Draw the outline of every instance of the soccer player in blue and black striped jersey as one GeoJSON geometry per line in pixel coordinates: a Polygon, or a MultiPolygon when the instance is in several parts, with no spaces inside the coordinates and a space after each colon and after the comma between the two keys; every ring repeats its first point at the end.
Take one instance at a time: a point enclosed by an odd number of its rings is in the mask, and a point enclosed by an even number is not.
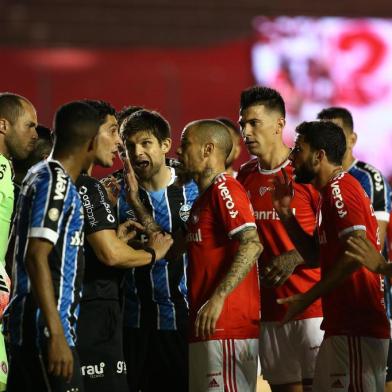
{"type": "Polygon", "coordinates": [[[9,337],[11,357],[7,391],[83,391],[79,361],[74,348],[76,339],[75,333],[84,264],[82,249],[84,217],[82,204],[74,183],[82,170],[89,167],[94,157],[94,142],[100,123],[97,111],[83,102],[75,101],[62,106],[57,112],[54,120],[55,142],[52,156],[32,167],[24,179],[17,207],[15,222],[16,236],[14,254],[12,299],[5,313],[6,322],[5,329],[9,337]]]}
{"type": "MultiPolygon", "coordinates": [[[[124,315],[124,353],[127,363],[127,372],[131,391],[155,391],[159,390],[188,391],[188,354],[187,333],[188,311],[186,271],[188,259],[185,253],[177,255],[173,251],[164,258],[151,265],[131,270],[126,280],[124,315]]],[[[183,185],[178,184],[176,169],[166,165],[165,157],[171,148],[170,127],[166,120],[156,112],[145,110],[139,110],[127,118],[122,125],[120,131],[129,154],[138,181],[139,191],[128,195],[123,183],[118,202],[120,221],[138,218],[145,228],[148,235],[154,232],[163,230],[173,234],[174,243],[176,249],[176,232],[182,229],[189,215],[190,208],[198,194],[197,186],[193,181],[183,185]],[[127,203],[127,196],[131,197],[132,207],[127,203]]]]}

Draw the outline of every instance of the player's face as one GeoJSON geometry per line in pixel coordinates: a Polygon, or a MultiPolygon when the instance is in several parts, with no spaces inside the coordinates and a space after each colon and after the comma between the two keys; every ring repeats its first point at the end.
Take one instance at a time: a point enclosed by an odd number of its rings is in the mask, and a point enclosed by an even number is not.
{"type": "Polygon", "coordinates": [[[96,142],[96,146],[95,163],[101,166],[106,167],[111,167],[117,154],[119,144],[121,144],[121,140],[119,134],[119,129],[117,121],[114,115],[107,115],[104,123],[100,127],[97,135],[96,142]]]}
{"type": "Polygon", "coordinates": [[[149,180],[160,171],[165,164],[165,156],[167,152],[169,152],[171,144],[171,139],[165,139],[160,143],[154,134],[149,131],[140,131],[130,136],[126,139],[126,145],[133,168],[138,177],[145,180],[149,180]]]}
{"type": "Polygon", "coordinates": [[[312,182],[316,175],[313,162],[314,162],[314,154],[311,150],[309,144],[305,143],[302,135],[298,135],[296,141],[295,146],[289,158],[293,161],[295,180],[298,183],[303,183],[307,184],[312,182]]]}
{"type": "Polygon", "coordinates": [[[7,122],[7,128],[5,139],[5,143],[8,151],[11,157],[19,160],[26,159],[30,153],[34,150],[38,136],[36,131],[37,123],[37,115],[33,106],[25,101],[22,101],[23,110],[21,114],[13,124],[7,122]]]}
{"type": "Polygon", "coordinates": [[[182,133],[180,142],[180,146],[177,150],[177,154],[180,162],[184,171],[188,173],[192,178],[196,174],[201,172],[203,168],[203,161],[202,146],[198,141],[196,137],[192,132],[192,128],[185,128],[182,133]]]}
{"type": "Polygon", "coordinates": [[[286,121],[278,111],[268,109],[263,105],[255,105],[249,107],[241,112],[239,122],[244,142],[250,154],[261,157],[270,150],[271,145],[275,145],[277,137],[281,138],[282,131],[286,121]]]}

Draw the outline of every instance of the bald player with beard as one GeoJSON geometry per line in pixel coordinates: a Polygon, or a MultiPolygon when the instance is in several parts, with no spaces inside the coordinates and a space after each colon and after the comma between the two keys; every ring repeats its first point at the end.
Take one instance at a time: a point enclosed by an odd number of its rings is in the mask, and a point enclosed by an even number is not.
{"type": "Polygon", "coordinates": [[[189,381],[190,391],[206,391],[211,389],[251,391],[256,389],[259,322],[259,292],[256,262],[263,248],[259,241],[252,209],[245,191],[241,184],[225,172],[225,162],[232,148],[231,136],[226,126],[217,120],[199,120],[186,125],[181,137],[181,144],[177,152],[180,161],[184,168],[197,184],[200,195],[193,204],[187,226],[187,243],[189,258],[188,274],[190,314],[189,381]]]}

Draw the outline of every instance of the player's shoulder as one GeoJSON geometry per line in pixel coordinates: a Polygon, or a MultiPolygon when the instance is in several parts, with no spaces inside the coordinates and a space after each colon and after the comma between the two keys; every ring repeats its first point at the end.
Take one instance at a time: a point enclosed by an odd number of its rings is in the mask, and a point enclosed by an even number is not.
{"type": "Polygon", "coordinates": [[[363,161],[357,160],[353,166],[352,165],[352,169],[356,170],[354,169],[360,170],[363,172],[368,173],[371,175],[380,175],[382,178],[383,176],[381,172],[381,171],[369,163],[363,161]]]}
{"type": "Polygon", "coordinates": [[[243,186],[237,179],[230,175],[224,172],[215,177],[213,184],[213,189],[214,187],[215,192],[219,192],[224,194],[229,191],[238,193],[239,192],[244,192],[245,194],[245,190],[243,186]]]}
{"type": "Polygon", "coordinates": [[[242,179],[243,179],[248,175],[253,172],[258,170],[258,160],[257,158],[253,158],[251,159],[240,166],[240,168],[238,172],[237,179],[241,180],[242,179]]]}
{"type": "Polygon", "coordinates": [[[363,195],[364,193],[363,188],[356,178],[347,172],[341,172],[336,175],[332,178],[329,181],[325,188],[325,192],[334,198],[338,198],[342,197],[342,194],[351,194],[349,193],[363,195]]]}

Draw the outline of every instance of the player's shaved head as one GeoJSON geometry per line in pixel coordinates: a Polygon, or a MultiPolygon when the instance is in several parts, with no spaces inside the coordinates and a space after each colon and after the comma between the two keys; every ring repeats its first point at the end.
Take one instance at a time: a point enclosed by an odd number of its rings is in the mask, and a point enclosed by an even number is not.
{"type": "Polygon", "coordinates": [[[187,133],[191,132],[197,139],[200,144],[213,143],[216,148],[220,151],[225,159],[228,157],[232,149],[233,144],[230,132],[226,125],[219,121],[214,119],[205,119],[192,122],[186,126],[186,131],[187,133]]]}

